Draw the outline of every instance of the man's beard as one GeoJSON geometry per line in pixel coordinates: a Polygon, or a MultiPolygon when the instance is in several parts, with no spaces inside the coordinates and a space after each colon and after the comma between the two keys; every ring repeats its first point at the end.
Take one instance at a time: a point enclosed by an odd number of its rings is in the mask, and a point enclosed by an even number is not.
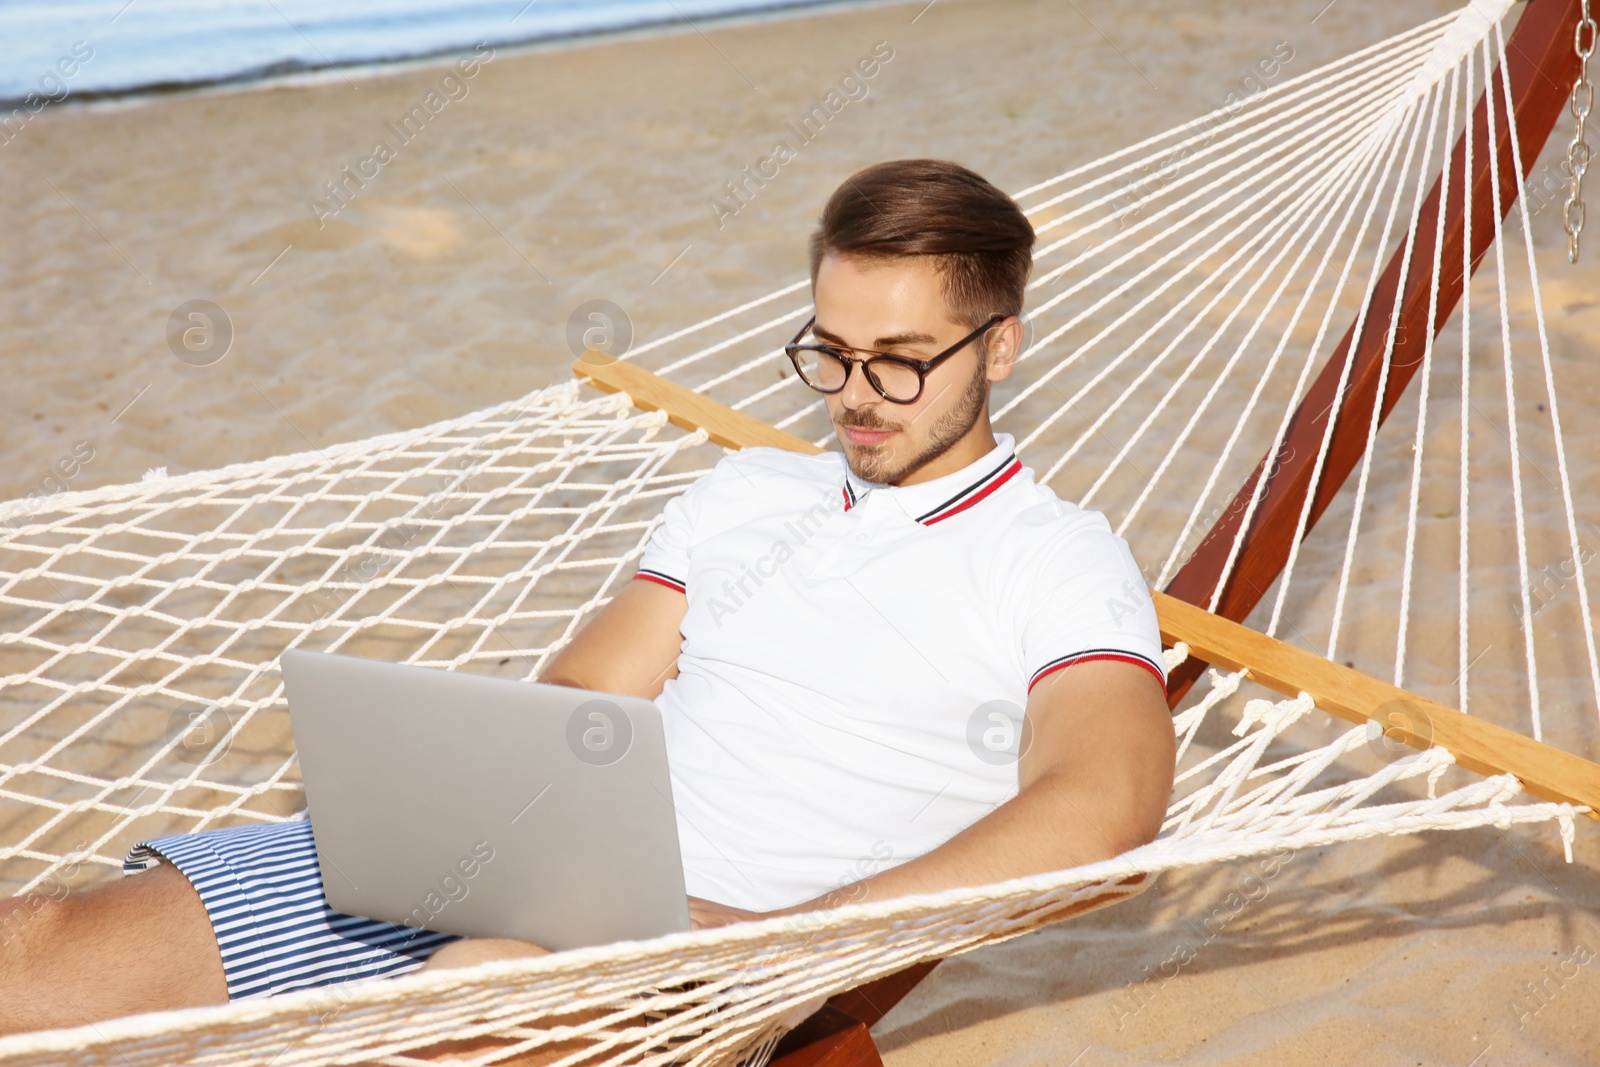
{"type": "MultiPolygon", "coordinates": [[[[927,442],[908,458],[896,455],[893,448],[883,452],[846,449],[847,462],[858,477],[871,482],[895,484],[899,482],[945,452],[971,430],[982,413],[987,396],[986,360],[981,362],[957,404],[935,420],[930,428],[927,442]]],[[[871,425],[843,423],[848,426],[865,429],[893,428],[883,424],[871,425]]]]}

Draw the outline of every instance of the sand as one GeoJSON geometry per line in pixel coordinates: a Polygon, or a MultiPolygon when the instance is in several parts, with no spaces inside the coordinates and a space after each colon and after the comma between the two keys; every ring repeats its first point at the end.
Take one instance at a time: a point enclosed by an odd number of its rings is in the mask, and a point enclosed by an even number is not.
{"type": "MultiPolygon", "coordinates": [[[[371,155],[374,141],[442,82],[439,64],[92,108],[51,107],[0,150],[5,389],[0,390],[0,423],[8,428],[0,499],[55,490],[62,457],[75,490],[139,478],[149,468],[190,471],[412,427],[517,395],[566,376],[568,317],[587,299],[615,301],[646,340],[804,276],[804,239],[825,196],[851,169],[881,159],[925,154],[959,160],[1012,191],[1219,105],[1253,60],[1290,41],[1296,73],[1450,8],[1450,3],[1364,0],[1258,5],[943,0],[834,9],[541,49],[495,51],[432,120],[335,213],[323,187],[371,155]],[[707,203],[741,168],[765,156],[781,123],[814,104],[881,41],[894,52],[857,100],[745,208],[720,224],[707,203]],[[173,309],[192,299],[221,305],[233,327],[231,350],[209,367],[180,363],[165,337],[173,309]]],[[[1287,858],[1267,877],[1258,860],[1181,873],[1128,905],[948,961],[875,1029],[888,1064],[1580,1064],[1600,1059],[1600,962],[1576,963],[1600,947],[1600,837],[1586,824],[1568,866],[1553,830],[1471,832],[1356,844],[1287,858]],[[1547,983],[1549,1004],[1519,1024],[1508,1006],[1527,981],[1547,983]],[[1214,909],[1255,871],[1260,898],[1219,926],[1214,909]]],[[[1570,363],[1590,362],[1600,321],[1600,233],[1580,268],[1566,267],[1552,205],[1535,220],[1553,342],[1570,363]]],[[[1567,428],[1582,499],[1594,499],[1600,463],[1591,374],[1567,428]]],[[[1454,638],[1434,626],[1413,654],[1452,668],[1454,638]]],[[[1595,730],[1579,723],[1562,743],[1594,759],[1595,730]]],[[[1386,608],[1359,598],[1349,610],[1377,622],[1386,608]]]]}

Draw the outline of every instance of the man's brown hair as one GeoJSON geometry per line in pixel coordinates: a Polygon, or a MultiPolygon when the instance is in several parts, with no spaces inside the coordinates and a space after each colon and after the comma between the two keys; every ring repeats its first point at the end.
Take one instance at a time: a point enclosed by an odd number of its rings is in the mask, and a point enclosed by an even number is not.
{"type": "Polygon", "coordinates": [[[904,159],[873,164],[848,177],[829,198],[810,241],[810,267],[813,290],[822,259],[828,254],[872,260],[931,255],[942,282],[943,296],[953,320],[974,330],[993,314],[1019,315],[1032,265],[1033,227],[1013,200],[978,174],[954,162],[932,159],[904,159]]]}

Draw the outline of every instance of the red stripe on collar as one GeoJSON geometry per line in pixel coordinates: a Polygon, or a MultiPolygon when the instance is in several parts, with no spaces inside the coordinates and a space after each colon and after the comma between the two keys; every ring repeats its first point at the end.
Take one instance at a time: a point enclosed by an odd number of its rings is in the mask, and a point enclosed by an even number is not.
{"type": "Polygon", "coordinates": [[[932,511],[917,519],[925,525],[930,525],[950,517],[976,504],[1022,470],[1022,462],[1013,455],[1007,463],[932,511]]]}
{"type": "MultiPolygon", "coordinates": [[[[927,526],[964,511],[994,492],[997,488],[1022,470],[1021,461],[1012,453],[995,468],[932,509],[917,517],[915,521],[927,526]]],[[[859,501],[847,474],[842,490],[845,511],[849,511],[859,501]]]]}

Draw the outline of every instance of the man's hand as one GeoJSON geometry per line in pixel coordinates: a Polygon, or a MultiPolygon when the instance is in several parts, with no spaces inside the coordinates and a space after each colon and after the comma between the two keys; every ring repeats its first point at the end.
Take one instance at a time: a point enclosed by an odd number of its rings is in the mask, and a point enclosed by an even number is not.
{"type": "Polygon", "coordinates": [[[498,938],[466,938],[448,944],[437,950],[424,965],[424,969],[437,970],[470,967],[483,962],[546,955],[548,950],[529,942],[498,938]]]}
{"type": "Polygon", "coordinates": [[[758,920],[767,917],[764,913],[746,910],[698,898],[688,897],[693,930],[708,929],[740,922],[758,920]]]}

